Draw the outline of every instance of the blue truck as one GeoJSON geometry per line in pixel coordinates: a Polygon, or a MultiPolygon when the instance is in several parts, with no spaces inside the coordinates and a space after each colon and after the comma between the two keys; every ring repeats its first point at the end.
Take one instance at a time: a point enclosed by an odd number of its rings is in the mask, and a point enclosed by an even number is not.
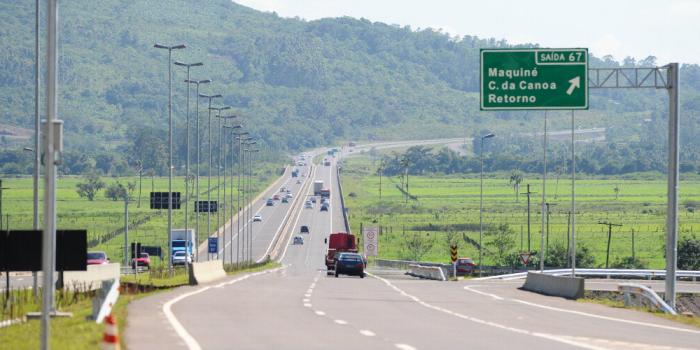
{"type": "Polygon", "coordinates": [[[196,246],[194,235],[194,229],[175,229],[171,231],[172,249],[172,255],[179,251],[185,251],[188,257],[193,258],[194,253],[196,246]]]}

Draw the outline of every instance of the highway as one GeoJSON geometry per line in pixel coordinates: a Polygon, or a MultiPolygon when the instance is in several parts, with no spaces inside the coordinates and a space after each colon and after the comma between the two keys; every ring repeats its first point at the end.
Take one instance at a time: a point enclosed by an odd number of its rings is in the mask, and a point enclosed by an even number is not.
{"type": "MultiPolygon", "coordinates": [[[[323,262],[325,249],[324,238],[332,231],[344,231],[337,180],[334,175],[334,167],[318,166],[309,181],[319,179],[331,185],[331,210],[303,209],[290,213],[293,224],[280,236],[287,238],[279,252],[281,267],[261,272],[229,277],[211,284],[180,288],[140,299],[130,304],[126,332],[126,344],[131,349],[329,349],[436,349],[455,348],[496,349],[513,348],[564,349],[700,349],[700,330],[642,312],[543,296],[517,289],[519,281],[506,283],[482,281],[444,282],[409,279],[395,273],[371,270],[368,278],[327,276],[323,262]],[[296,235],[300,225],[311,225],[311,234],[303,234],[304,245],[291,245],[291,234],[296,235]]],[[[259,209],[265,218],[254,241],[254,256],[260,258],[268,249],[273,232],[287,213],[279,207],[259,209]]]]}

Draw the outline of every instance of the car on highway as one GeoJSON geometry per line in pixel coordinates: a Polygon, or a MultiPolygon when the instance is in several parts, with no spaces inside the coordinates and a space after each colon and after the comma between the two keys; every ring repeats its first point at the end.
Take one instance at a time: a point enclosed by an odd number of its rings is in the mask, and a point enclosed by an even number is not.
{"type": "Polygon", "coordinates": [[[266,206],[274,206],[274,202],[272,198],[268,198],[266,202],[266,206]]]}
{"type": "Polygon", "coordinates": [[[293,198],[293,194],[290,192],[288,192],[285,197],[288,198],[293,198]]]}
{"type": "Polygon", "coordinates": [[[192,263],[192,259],[190,255],[189,255],[184,251],[175,251],[172,257],[172,265],[183,265],[190,264],[192,263]]]}
{"type": "Polygon", "coordinates": [[[364,279],[364,271],[365,263],[363,258],[360,254],[356,253],[341,253],[336,256],[335,263],[335,277],[337,277],[341,274],[350,275],[357,275],[364,279]]]}
{"type": "Polygon", "coordinates": [[[259,214],[258,214],[253,217],[253,222],[261,222],[262,220],[262,216],[259,214]]]}
{"type": "Polygon", "coordinates": [[[321,204],[326,204],[330,201],[326,198],[322,198],[321,200],[321,204]]]}
{"type": "Polygon", "coordinates": [[[310,233],[310,229],[308,225],[304,225],[300,226],[300,233],[303,234],[308,234],[310,233]]]}
{"type": "Polygon", "coordinates": [[[307,200],[304,205],[304,208],[307,209],[313,209],[314,207],[314,203],[310,201],[307,200]]]}
{"type": "Polygon", "coordinates": [[[289,203],[289,201],[288,197],[284,196],[286,197],[284,197],[281,199],[281,203],[289,203]]]}
{"type": "Polygon", "coordinates": [[[272,196],[273,200],[280,200],[280,196],[277,194],[276,193],[273,197],[272,196]]]}
{"type": "Polygon", "coordinates": [[[328,211],[329,209],[329,204],[327,203],[323,203],[322,205],[321,203],[320,211],[328,211]]]}
{"type": "Polygon", "coordinates": [[[461,276],[471,274],[473,273],[477,265],[474,263],[473,259],[469,258],[459,258],[456,262],[456,273],[461,276]]]}
{"type": "Polygon", "coordinates": [[[279,191],[281,193],[285,192],[286,191],[286,187],[281,187],[279,191]]]}
{"type": "Polygon", "coordinates": [[[140,253],[138,258],[136,258],[132,259],[132,266],[134,265],[138,266],[142,266],[146,268],[150,268],[150,257],[148,253],[143,252],[141,253],[140,253]]]}
{"type": "Polygon", "coordinates": [[[316,203],[317,202],[316,197],[312,196],[309,198],[309,201],[314,202],[312,203],[316,203]]]}
{"type": "Polygon", "coordinates": [[[303,238],[300,236],[295,236],[293,239],[293,245],[303,245],[303,238]]]}
{"type": "Polygon", "coordinates": [[[91,251],[87,253],[87,265],[96,265],[109,264],[109,260],[107,257],[106,253],[103,251],[91,251]]]}
{"type": "Polygon", "coordinates": [[[296,184],[300,184],[303,182],[301,180],[297,180],[296,183],[296,184]]]}

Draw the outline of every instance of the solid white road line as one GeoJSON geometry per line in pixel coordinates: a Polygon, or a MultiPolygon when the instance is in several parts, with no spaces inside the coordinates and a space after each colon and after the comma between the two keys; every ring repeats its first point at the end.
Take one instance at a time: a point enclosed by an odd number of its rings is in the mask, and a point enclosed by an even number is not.
{"type": "Polygon", "coordinates": [[[416,348],[412,346],[406,344],[396,343],[398,344],[394,344],[396,348],[403,350],[416,350],[416,348]]]}
{"type": "Polygon", "coordinates": [[[497,300],[503,300],[505,299],[497,295],[483,292],[478,290],[473,289],[470,287],[478,287],[476,286],[465,286],[464,289],[475,293],[490,297],[497,300]]]}
{"type": "Polygon", "coordinates": [[[482,292],[469,287],[478,287],[476,286],[465,286],[464,289],[475,293],[501,300],[506,300],[515,302],[534,307],[565,313],[575,314],[575,315],[588,317],[630,324],[663,329],[689,333],[700,334],[700,330],[695,330],[657,324],[623,319],[593,314],[580,311],[566,309],[543,305],[518,299],[508,299],[497,296],[498,295],[482,292]]]}
{"type": "MultiPolygon", "coordinates": [[[[185,343],[188,349],[193,350],[202,350],[199,344],[177,319],[171,309],[174,304],[186,298],[209,290],[212,286],[207,286],[185,294],[180,295],[168,301],[163,305],[162,310],[170,324],[178,335],[185,343]]],[[[242,281],[251,277],[273,272],[286,268],[286,266],[282,266],[274,269],[248,274],[230,281],[218,284],[215,287],[226,285],[230,285],[242,281]]]]}
{"type": "Polygon", "coordinates": [[[338,319],[333,321],[336,323],[342,325],[346,325],[347,323],[348,322],[340,319],[338,319]]]}
{"type": "Polygon", "coordinates": [[[312,304],[310,303],[305,303],[303,305],[306,307],[310,307],[308,308],[312,307],[312,304]]]}
{"type": "Polygon", "coordinates": [[[368,275],[383,282],[388,286],[404,296],[427,308],[441,312],[462,319],[483,325],[497,328],[524,335],[529,335],[535,337],[546,339],[582,348],[594,350],[601,350],[605,348],[592,345],[573,340],[569,337],[553,335],[549,334],[534,332],[528,330],[511,327],[497,323],[469,316],[427,303],[417,297],[407,293],[393,284],[389,281],[383,278],[367,272],[368,275]]]}

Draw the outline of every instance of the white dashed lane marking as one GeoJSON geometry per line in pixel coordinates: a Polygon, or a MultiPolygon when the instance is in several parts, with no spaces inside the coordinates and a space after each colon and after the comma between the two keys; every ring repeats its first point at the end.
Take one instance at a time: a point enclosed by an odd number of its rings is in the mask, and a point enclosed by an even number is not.
{"type": "Polygon", "coordinates": [[[375,333],[371,332],[373,331],[367,330],[359,330],[360,334],[362,334],[362,335],[370,337],[375,336],[375,333]]]}

